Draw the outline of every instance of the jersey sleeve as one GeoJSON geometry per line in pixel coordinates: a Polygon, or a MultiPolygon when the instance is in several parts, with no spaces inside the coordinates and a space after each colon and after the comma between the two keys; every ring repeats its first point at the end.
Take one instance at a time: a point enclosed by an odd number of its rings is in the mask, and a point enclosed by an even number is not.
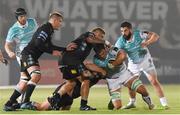
{"type": "Polygon", "coordinates": [[[49,39],[50,36],[48,28],[45,26],[44,25],[38,33],[37,33],[35,41],[36,47],[37,47],[43,52],[52,53],[52,49],[53,51],[52,46],[52,45],[49,39]]]}
{"type": "Polygon", "coordinates": [[[13,42],[16,37],[15,33],[12,28],[10,28],[7,35],[6,40],[6,42],[13,42]]]}
{"type": "Polygon", "coordinates": [[[114,46],[115,47],[117,47],[119,49],[123,49],[123,40],[122,39],[124,38],[120,37],[119,37],[114,46]]]}
{"type": "Polygon", "coordinates": [[[93,59],[93,63],[97,65],[98,66],[102,67],[106,67],[107,65],[108,64],[104,61],[101,61],[101,60],[95,57],[93,59]]]}
{"type": "Polygon", "coordinates": [[[64,51],[66,50],[66,48],[53,45],[51,42],[51,40],[49,40],[50,36],[49,32],[48,34],[48,29],[47,28],[43,28],[39,33],[37,36],[36,41],[36,45],[41,51],[46,52],[51,54],[53,51],[53,50],[64,51]]]}
{"type": "Polygon", "coordinates": [[[149,32],[147,31],[140,31],[140,37],[143,39],[147,39],[148,37],[149,32]]]}
{"type": "Polygon", "coordinates": [[[36,20],[33,18],[32,19],[35,26],[35,28],[34,26],[35,30],[38,28],[38,24],[36,20]]]}

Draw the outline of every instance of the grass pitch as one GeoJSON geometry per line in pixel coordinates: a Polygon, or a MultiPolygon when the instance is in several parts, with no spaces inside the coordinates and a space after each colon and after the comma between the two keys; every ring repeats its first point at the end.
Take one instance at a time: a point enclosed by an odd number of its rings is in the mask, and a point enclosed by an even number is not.
{"type": "MultiPolygon", "coordinates": [[[[170,109],[166,110],[159,109],[160,104],[159,99],[156,94],[152,87],[153,86],[147,86],[147,88],[153,101],[156,106],[157,107],[153,110],[149,110],[146,104],[142,101],[141,96],[142,95],[137,94],[136,108],[128,110],[114,110],[112,111],[107,109],[107,105],[109,101],[110,98],[106,86],[104,87],[95,87],[91,88],[90,94],[89,97],[89,105],[90,105],[97,108],[97,111],[79,111],[80,99],[81,98],[74,100],[74,102],[70,111],[38,111],[24,110],[20,110],[11,112],[7,112],[3,111],[3,107],[4,103],[8,100],[13,91],[13,89],[0,89],[0,114],[180,114],[180,85],[163,85],[163,88],[170,107],[170,109]]],[[[41,88],[37,88],[34,92],[32,96],[32,100],[34,101],[41,102],[45,100],[54,90],[55,89],[49,88],[45,88],[47,89],[41,88]]],[[[123,104],[124,105],[128,103],[129,97],[127,92],[127,88],[124,87],[121,94],[122,94],[122,98],[123,104]]]]}

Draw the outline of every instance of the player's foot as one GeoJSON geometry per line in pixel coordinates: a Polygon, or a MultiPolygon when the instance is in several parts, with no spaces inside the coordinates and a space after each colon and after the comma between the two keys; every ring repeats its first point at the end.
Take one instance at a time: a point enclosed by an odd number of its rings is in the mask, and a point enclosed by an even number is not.
{"type": "Polygon", "coordinates": [[[160,106],[156,107],[156,109],[165,110],[169,109],[171,108],[167,105],[165,106],[160,106]]]}
{"type": "Polygon", "coordinates": [[[114,106],[111,100],[110,101],[108,104],[108,108],[109,110],[113,110],[114,108],[114,106]]]}
{"type": "Polygon", "coordinates": [[[36,108],[33,103],[34,102],[24,102],[26,103],[22,103],[20,108],[22,109],[35,110],[36,110],[36,108]]]}
{"type": "Polygon", "coordinates": [[[3,110],[6,111],[15,111],[17,107],[15,106],[18,105],[17,101],[13,102],[9,100],[9,102],[8,100],[4,106],[3,110]]]}
{"type": "Polygon", "coordinates": [[[127,109],[136,108],[136,107],[134,103],[128,103],[127,105],[122,107],[122,109],[127,109]]]}
{"type": "Polygon", "coordinates": [[[80,109],[82,111],[95,110],[97,109],[92,107],[91,107],[87,105],[83,106],[81,106],[80,109]]]}
{"type": "Polygon", "coordinates": [[[151,105],[148,105],[150,110],[154,109],[155,105],[153,104],[149,104],[151,105]]]}

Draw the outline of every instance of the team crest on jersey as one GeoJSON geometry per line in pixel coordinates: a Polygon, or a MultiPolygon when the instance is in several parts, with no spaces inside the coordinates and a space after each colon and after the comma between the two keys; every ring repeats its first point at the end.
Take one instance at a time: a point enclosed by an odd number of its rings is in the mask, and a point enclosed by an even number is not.
{"type": "Polygon", "coordinates": [[[27,66],[26,62],[23,63],[24,67],[26,67],[27,66]]]}
{"type": "Polygon", "coordinates": [[[77,71],[75,69],[71,69],[71,73],[73,74],[77,74],[77,71]]]}

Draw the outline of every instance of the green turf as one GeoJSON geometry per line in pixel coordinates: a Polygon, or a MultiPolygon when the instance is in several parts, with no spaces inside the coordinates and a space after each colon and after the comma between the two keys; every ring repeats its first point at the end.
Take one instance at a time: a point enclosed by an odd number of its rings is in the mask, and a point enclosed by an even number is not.
{"type": "MultiPolygon", "coordinates": [[[[89,100],[89,105],[90,105],[97,108],[97,111],[79,111],[79,105],[80,101],[79,98],[75,100],[72,107],[70,111],[41,111],[21,110],[13,112],[5,112],[2,110],[3,106],[3,104],[7,101],[13,90],[12,89],[6,90],[0,90],[0,113],[3,114],[27,114],[25,113],[32,114],[79,114],[177,114],[179,113],[180,115],[180,85],[163,85],[164,90],[169,103],[170,109],[168,110],[163,110],[159,109],[149,110],[148,109],[146,105],[142,100],[140,95],[137,95],[137,108],[129,110],[116,110],[112,111],[107,109],[107,105],[109,100],[109,95],[107,91],[107,88],[105,87],[92,88],[90,93],[89,100]]],[[[47,98],[47,96],[49,96],[53,90],[54,89],[36,89],[34,93],[33,92],[32,100],[35,101],[41,102],[47,98]]],[[[149,91],[153,101],[156,106],[160,106],[159,99],[155,93],[152,87],[153,86],[147,86],[148,91],[149,91]]],[[[129,98],[127,92],[127,88],[123,88],[122,93],[122,98],[123,104],[126,104],[127,103],[129,98]]]]}

